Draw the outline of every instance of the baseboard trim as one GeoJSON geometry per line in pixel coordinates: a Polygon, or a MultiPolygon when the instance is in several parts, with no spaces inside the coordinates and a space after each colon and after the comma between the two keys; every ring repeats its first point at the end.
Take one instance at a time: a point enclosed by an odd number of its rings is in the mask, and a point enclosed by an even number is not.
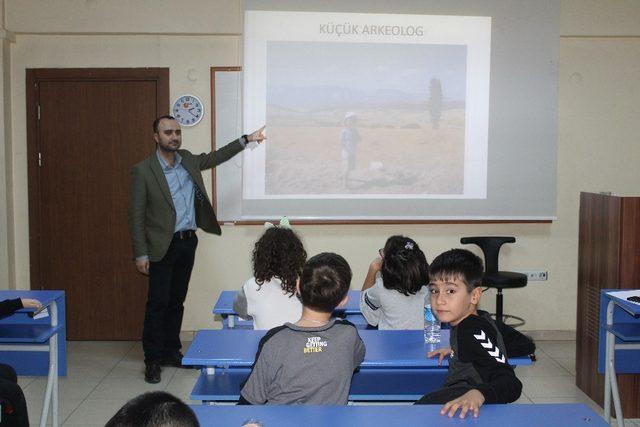
{"type": "Polygon", "coordinates": [[[576,330],[534,330],[530,331],[522,330],[521,332],[531,337],[535,340],[563,341],[576,341],[576,330]]]}

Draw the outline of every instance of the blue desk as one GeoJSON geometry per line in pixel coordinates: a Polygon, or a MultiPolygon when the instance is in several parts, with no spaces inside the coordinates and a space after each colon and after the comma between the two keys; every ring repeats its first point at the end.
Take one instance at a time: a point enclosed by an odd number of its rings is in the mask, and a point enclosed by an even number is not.
{"type": "Polygon", "coordinates": [[[429,426],[454,426],[467,425],[477,427],[515,426],[522,427],[568,427],[580,426],[603,427],[608,426],[599,416],[584,404],[511,404],[507,405],[486,405],[481,408],[480,416],[475,419],[469,416],[465,419],[449,418],[439,414],[440,406],[435,405],[357,406],[315,406],[299,405],[277,406],[219,406],[197,405],[191,406],[202,426],[232,426],[239,427],[246,421],[250,419],[261,421],[264,427],[325,427],[329,425],[358,427],[429,426]]]}
{"type": "MultiPolygon", "coordinates": [[[[417,400],[425,394],[435,391],[442,387],[447,371],[446,369],[397,369],[362,369],[355,373],[352,378],[349,394],[349,401],[384,401],[413,402],[417,400]]],[[[215,369],[214,374],[208,373],[205,368],[197,379],[190,396],[190,400],[206,402],[238,402],[240,395],[240,391],[250,372],[250,368],[230,368],[226,369],[215,369]]]]}
{"type": "Polygon", "coordinates": [[[50,405],[52,409],[52,426],[58,426],[58,374],[66,375],[66,341],[65,322],[64,291],[0,291],[0,300],[20,298],[29,298],[38,299],[43,305],[47,306],[49,316],[41,319],[31,319],[27,314],[35,309],[23,309],[8,317],[0,320],[0,362],[11,365],[21,375],[44,375],[48,377],[40,423],[42,427],[46,425],[50,405]]]}
{"type": "Polygon", "coordinates": [[[608,293],[622,291],[613,289],[601,290],[598,372],[605,374],[604,415],[605,420],[610,421],[611,396],[617,413],[616,419],[619,427],[624,425],[623,415],[617,383],[617,373],[640,373],[640,305],[608,293]]]}
{"type": "MultiPolygon", "coordinates": [[[[392,400],[411,401],[441,386],[447,371],[448,361],[444,359],[443,366],[438,366],[436,358],[427,358],[427,352],[449,344],[449,330],[443,330],[441,345],[425,345],[422,331],[409,330],[395,331],[359,330],[366,347],[365,358],[358,373],[354,375],[349,400],[392,400]]],[[[241,383],[254,361],[259,341],[266,331],[229,329],[220,330],[202,330],[198,332],[183,359],[183,365],[205,366],[190,397],[194,400],[210,401],[217,400],[237,400],[241,383]]],[[[529,365],[532,361],[527,357],[509,359],[512,365],[529,365]]]]}
{"type": "MultiPolygon", "coordinates": [[[[238,291],[222,291],[213,309],[213,315],[221,315],[223,328],[228,328],[253,329],[253,322],[249,320],[244,320],[238,317],[232,306],[238,291]]],[[[346,306],[335,310],[336,315],[341,317],[346,316],[348,320],[360,327],[364,328],[367,324],[362,315],[359,307],[360,291],[352,290],[348,292],[349,298],[346,306]]]]}
{"type": "MultiPolygon", "coordinates": [[[[57,332],[58,342],[58,375],[63,377],[67,374],[66,351],[66,311],[64,291],[26,291],[0,290],[0,300],[20,298],[28,298],[37,299],[44,304],[55,302],[57,310],[57,322],[60,328],[57,332]]],[[[28,318],[28,313],[35,309],[21,309],[13,315],[0,320],[0,337],[14,337],[13,343],[21,342],[16,334],[29,334],[30,338],[26,336],[21,337],[27,340],[22,342],[48,342],[48,339],[43,341],[39,340],[34,336],[39,328],[46,331],[51,327],[52,317],[37,319],[28,318]],[[16,328],[23,325],[28,327],[18,333],[16,328]]],[[[48,352],[34,352],[24,353],[12,351],[0,351],[0,362],[11,365],[20,376],[48,376],[49,356],[48,352]]]]}

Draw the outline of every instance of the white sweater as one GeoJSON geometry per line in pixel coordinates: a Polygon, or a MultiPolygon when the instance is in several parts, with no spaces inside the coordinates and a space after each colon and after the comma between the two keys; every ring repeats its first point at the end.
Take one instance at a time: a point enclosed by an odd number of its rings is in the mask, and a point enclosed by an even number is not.
{"type": "Polygon", "coordinates": [[[254,276],[244,284],[235,301],[234,306],[236,313],[242,317],[249,317],[253,319],[254,329],[261,330],[266,330],[282,325],[287,322],[295,323],[300,319],[302,312],[302,305],[299,299],[294,295],[289,294],[282,290],[281,281],[276,278],[264,282],[260,287],[256,282],[254,276]]]}

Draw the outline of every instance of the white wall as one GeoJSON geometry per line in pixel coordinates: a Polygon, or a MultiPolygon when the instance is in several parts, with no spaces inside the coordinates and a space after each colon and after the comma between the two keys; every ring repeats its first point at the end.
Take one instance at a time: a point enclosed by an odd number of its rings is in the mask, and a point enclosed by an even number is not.
{"type": "Polygon", "coordinates": [[[234,34],[239,35],[241,31],[241,0],[50,0],[5,0],[6,19],[12,31],[24,33],[49,34],[53,33],[64,34],[74,33],[97,34],[105,33],[118,34],[188,34],[195,35],[234,34]]]}
{"type": "Polygon", "coordinates": [[[10,77],[10,56],[9,52],[12,35],[4,29],[4,1],[0,0],[0,96],[3,101],[0,105],[0,129],[4,130],[0,134],[0,165],[4,166],[0,174],[0,286],[6,287],[12,281],[14,264],[13,249],[13,230],[11,226],[12,205],[11,162],[11,116],[10,77]]]}
{"type": "MultiPolygon", "coordinates": [[[[507,291],[505,295],[506,311],[526,317],[528,330],[574,330],[576,317],[578,204],[580,191],[610,191],[637,196],[640,169],[634,165],[639,160],[640,101],[640,2],[632,0],[562,0],[559,88],[558,189],[558,220],[550,224],[400,225],[302,226],[298,228],[311,255],[321,251],[336,251],[346,256],[354,271],[353,288],[359,288],[369,263],[389,235],[399,233],[410,235],[418,241],[431,259],[441,251],[457,246],[461,236],[491,234],[517,236],[517,244],[503,247],[500,267],[507,270],[549,270],[548,282],[532,282],[526,288],[507,291]]],[[[182,1],[68,0],[6,0],[6,28],[16,33],[16,41],[11,46],[11,153],[4,166],[10,171],[10,200],[14,213],[3,214],[9,221],[9,230],[0,229],[0,237],[15,254],[15,258],[1,261],[15,266],[15,277],[10,277],[10,287],[29,289],[28,218],[26,156],[25,69],[43,67],[171,67],[171,99],[184,92],[192,92],[201,96],[207,107],[205,119],[196,128],[184,130],[184,146],[195,151],[205,151],[210,145],[209,67],[241,65],[241,30],[240,1],[186,0],[182,1]],[[190,69],[197,78],[194,82],[186,77],[190,69]],[[4,236],[15,232],[15,244],[4,236]]],[[[222,238],[202,233],[188,298],[183,330],[211,327],[210,309],[220,290],[237,288],[250,274],[250,252],[253,243],[262,231],[259,226],[224,227],[222,238]]],[[[484,298],[485,309],[493,308],[494,293],[488,292],[484,298]]]]}

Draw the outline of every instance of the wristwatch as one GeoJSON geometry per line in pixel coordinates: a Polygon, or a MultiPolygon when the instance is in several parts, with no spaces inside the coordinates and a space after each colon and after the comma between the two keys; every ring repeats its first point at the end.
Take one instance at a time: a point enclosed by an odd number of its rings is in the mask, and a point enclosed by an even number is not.
{"type": "Polygon", "coordinates": [[[240,137],[241,144],[242,143],[245,147],[248,144],[249,140],[248,141],[248,136],[245,134],[240,137]]]}

